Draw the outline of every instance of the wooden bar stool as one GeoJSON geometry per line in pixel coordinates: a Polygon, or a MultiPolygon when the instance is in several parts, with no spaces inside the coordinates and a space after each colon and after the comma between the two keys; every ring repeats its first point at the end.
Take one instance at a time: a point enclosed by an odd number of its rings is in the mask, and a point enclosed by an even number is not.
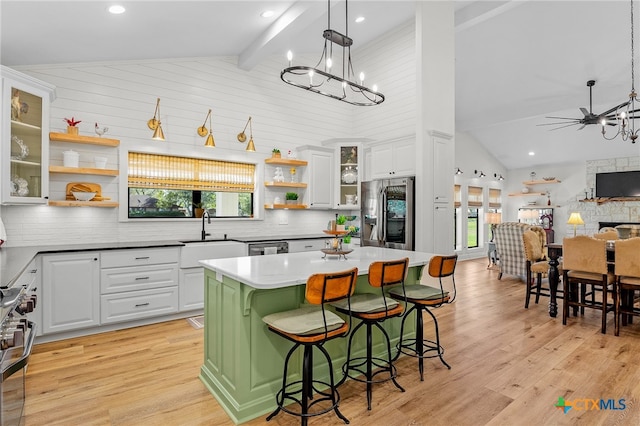
{"type": "Polygon", "coordinates": [[[640,316],[640,308],[634,306],[637,299],[637,292],[640,291],[640,262],[639,258],[640,248],[640,237],[617,240],[615,243],[615,273],[617,281],[617,295],[615,299],[615,313],[614,334],[618,337],[620,328],[621,317],[625,326],[633,318],[630,316],[640,316]]]}
{"type": "Polygon", "coordinates": [[[309,304],[298,309],[266,315],[263,320],[271,331],[294,343],[285,358],[282,387],[276,395],[277,409],[266,418],[267,422],[281,411],[301,417],[301,425],[306,425],[309,417],[317,416],[332,411],[348,425],[349,421],[338,409],[340,398],[334,379],[333,367],[330,355],[323,346],[325,342],[348,334],[351,323],[351,318],[348,323],[336,314],[326,309],[326,304],[344,299],[347,306],[350,306],[350,299],[355,289],[358,269],[354,268],[344,272],[325,274],[314,274],[307,280],[305,295],[306,300],[309,304]],[[302,368],[302,379],[287,384],[289,359],[300,345],[304,348],[302,368]],[[313,379],[313,347],[318,349],[326,358],[330,378],[329,383],[313,379]],[[318,387],[327,387],[321,392],[318,387]],[[314,399],[314,392],[319,396],[314,399]],[[293,403],[293,408],[289,405],[293,403]]]}
{"type": "Polygon", "coordinates": [[[397,388],[404,392],[404,388],[396,381],[397,371],[393,364],[393,360],[389,335],[380,323],[390,318],[402,316],[404,308],[397,301],[385,296],[385,287],[403,283],[406,276],[408,264],[408,257],[401,260],[374,262],[369,266],[368,279],[370,286],[380,289],[380,294],[358,294],[351,298],[351,306],[346,306],[344,302],[333,303],[337,310],[361,321],[350,334],[346,362],[343,366],[344,377],[343,382],[347,377],[360,382],[366,383],[367,403],[368,410],[371,410],[373,384],[385,382],[391,380],[397,388]],[[366,357],[352,357],[352,342],[354,336],[362,326],[366,327],[366,357]],[[382,334],[387,351],[386,359],[373,356],[373,327],[378,329],[382,334]],[[385,374],[381,378],[379,374],[385,374]]]}
{"type": "Polygon", "coordinates": [[[454,274],[457,261],[457,255],[435,256],[431,258],[428,267],[429,275],[439,279],[440,288],[418,284],[412,285],[405,285],[391,289],[389,293],[391,297],[406,304],[413,304],[403,317],[401,326],[397,357],[402,354],[418,358],[420,380],[423,381],[423,361],[427,358],[439,357],[440,361],[450,370],[451,366],[443,359],[444,348],[440,345],[439,331],[437,319],[430,309],[439,307],[451,300],[448,292],[443,289],[442,278],[451,276],[455,295],[455,283],[454,274]],[[404,339],[403,335],[405,322],[412,311],[416,312],[416,334],[415,339],[404,339]],[[427,312],[432,318],[435,330],[435,341],[424,339],[423,322],[423,311],[427,312]]]}

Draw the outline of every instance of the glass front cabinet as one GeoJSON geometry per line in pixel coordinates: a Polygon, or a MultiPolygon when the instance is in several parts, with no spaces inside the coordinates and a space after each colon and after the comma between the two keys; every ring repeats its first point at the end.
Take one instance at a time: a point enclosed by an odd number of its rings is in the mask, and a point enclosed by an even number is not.
{"type": "Polygon", "coordinates": [[[2,82],[2,137],[0,158],[1,164],[1,192],[2,204],[43,204],[47,202],[48,194],[49,140],[49,114],[50,104],[55,96],[55,87],[49,84],[6,67],[2,66],[1,70],[2,82]]]}
{"type": "Polygon", "coordinates": [[[337,159],[339,163],[337,169],[339,174],[336,195],[336,207],[340,209],[346,209],[355,210],[360,208],[360,190],[362,179],[362,167],[363,153],[361,145],[357,144],[345,144],[337,147],[337,159]]]}

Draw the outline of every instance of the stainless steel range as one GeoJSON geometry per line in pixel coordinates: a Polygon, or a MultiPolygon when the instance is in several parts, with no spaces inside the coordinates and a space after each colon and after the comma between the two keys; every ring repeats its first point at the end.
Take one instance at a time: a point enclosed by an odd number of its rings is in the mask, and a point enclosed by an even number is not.
{"type": "Polygon", "coordinates": [[[0,426],[18,425],[21,419],[25,400],[25,382],[26,370],[36,332],[36,326],[34,322],[28,320],[27,314],[35,309],[36,301],[35,288],[32,287],[36,277],[37,270],[30,270],[22,274],[19,279],[7,287],[0,287],[0,420],[0,426]]]}

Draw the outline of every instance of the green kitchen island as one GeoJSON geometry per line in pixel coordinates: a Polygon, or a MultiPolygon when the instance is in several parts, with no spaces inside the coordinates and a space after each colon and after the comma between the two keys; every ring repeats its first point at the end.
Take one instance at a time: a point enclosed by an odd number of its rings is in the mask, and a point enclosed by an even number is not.
{"type": "MultiPolygon", "coordinates": [[[[205,268],[205,302],[204,361],[199,377],[235,423],[239,424],[268,413],[275,409],[275,396],[282,384],[284,358],[292,343],[269,331],[261,318],[269,314],[297,308],[304,303],[306,278],[315,273],[336,272],[358,267],[357,293],[374,292],[367,281],[368,267],[373,262],[409,257],[408,283],[418,282],[422,268],[435,254],[373,247],[356,247],[345,259],[330,255],[324,258],[322,252],[309,252],[204,260],[200,262],[205,268]]],[[[331,340],[325,346],[331,355],[336,377],[342,377],[341,367],[346,360],[347,338],[331,340]]],[[[383,325],[392,339],[392,347],[398,342],[401,318],[394,318],[383,325]]],[[[359,340],[354,339],[355,357],[365,354],[365,332],[359,340]]],[[[380,356],[387,350],[378,335],[374,332],[374,352],[380,356]]],[[[328,370],[318,357],[319,365],[314,371],[315,378],[328,377],[328,370]]],[[[407,337],[414,336],[413,321],[407,321],[405,331],[407,337]]],[[[302,364],[302,350],[292,357],[291,363],[302,364]]],[[[289,371],[294,380],[302,369],[293,367],[289,371]]]]}

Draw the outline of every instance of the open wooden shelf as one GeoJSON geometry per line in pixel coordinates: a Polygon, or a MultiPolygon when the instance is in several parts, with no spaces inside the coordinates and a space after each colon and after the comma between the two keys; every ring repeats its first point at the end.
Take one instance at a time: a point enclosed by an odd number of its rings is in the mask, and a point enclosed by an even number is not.
{"type": "Polygon", "coordinates": [[[115,169],[105,169],[89,168],[75,167],[53,166],[49,166],[49,173],[57,173],[80,174],[100,175],[109,176],[119,176],[119,171],[115,169]]]}
{"type": "Polygon", "coordinates": [[[265,186],[268,187],[277,187],[296,188],[307,188],[307,184],[305,183],[289,182],[265,182],[265,186]]]}
{"type": "Polygon", "coordinates": [[[266,209],[307,209],[307,205],[301,204],[265,204],[264,207],[266,209]]]}
{"type": "Polygon", "coordinates": [[[119,206],[119,202],[107,201],[88,201],[66,200],[49,200],[48,203],[49,206],[70,207],[98,207],[113,208],[119,206]]]}
{"type": "Polygon", "coordinates": [[[268,164],[278,165],[291,166],[307,166],[308,162],[303,160],[283,158],[274,158],[273,157],[265,159],[265,163],[268,164]]]}
{"type": "Polygon", "coordinates": [[[548,184],[552,184],[561,183],[561,181],[556,179],[550,180],[546,180],[542,179],[544,180],[538,180],[524,181],[523,184],[526,185],[533,185],[548,184]]]}
{"type": "Polygon", "coordinates": [[[526,196],[546,196],[546,193],[538,192],[530,192],[526,193],[512,193],[508,194],[509,197],[526,196]]]}
{"type": "Polygon", "coordinates": [[[63,133],[49,132],[49,139],[52,141],[77,143],[98,145],[115,147],[120,145],[120,140],[115,139],[78,135],[63,133]]]}

